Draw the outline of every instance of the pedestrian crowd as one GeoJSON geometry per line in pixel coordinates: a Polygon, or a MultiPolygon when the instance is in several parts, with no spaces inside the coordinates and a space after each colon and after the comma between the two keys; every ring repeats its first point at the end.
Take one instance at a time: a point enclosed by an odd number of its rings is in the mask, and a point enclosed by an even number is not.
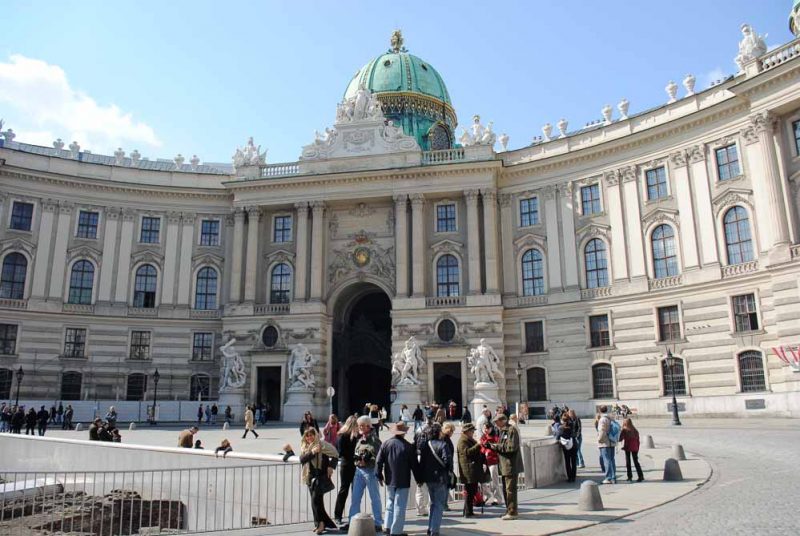
{"type": "Polygon", "coordinates": [[[61,425],[61,429],[73,429],[72,422],[73,410],[70,404],[65,408],[60,402],[57,408],[54,404],[48,411],[43,404],[38,411],[33,407],[27,408],[23,405],[14,405],[4,402],[0,404],[0,433],[5,432],[21,434],[24,427],[26,435],[35,435],[44,436],[50,425],[61,425]]]}

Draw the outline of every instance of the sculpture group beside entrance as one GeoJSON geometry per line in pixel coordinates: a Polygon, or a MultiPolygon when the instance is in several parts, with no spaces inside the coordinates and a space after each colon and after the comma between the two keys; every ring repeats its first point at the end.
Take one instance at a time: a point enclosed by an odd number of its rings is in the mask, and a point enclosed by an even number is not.
{"type": "Polygon", "coordinates": [[[246,380],[246,375],[245,366],[241,357],[233,346],[236,341],[236,338],[231,338],[226,344],[220,347],[223,357],[219,391],[223,392],[244,387],[246,380]]]}
{"type": "Polygon", "coordinates": [[[424,360],[417,339],[412,335],[405,343],[404,348],[395,354],[392,361],[392,385],[398,386],[407,385],[420,385],[421,383],[418,377],[422,366],[424,365],[424,360]]]}
{"type": "Polygon", "coordinates": [[[471,371],[475,376],[475,385],[482,384],[497,384],[497,378],[503,376],[500,367],[500,358],[490,345],[486,344],[486,339],[481,339],[478,346],[470,350],[470,355],[468,359],[468,363],[471,371]]]}
{"type": "Polygon", "coordinates": [[[308,349],[301,342],[294,347],[289,358],[288,368],[289,374],[289,388],[312,389],[316,387],[316,379],[313,370],[313,366],[319,362],[319,359],[314,357],[308,349]]]}

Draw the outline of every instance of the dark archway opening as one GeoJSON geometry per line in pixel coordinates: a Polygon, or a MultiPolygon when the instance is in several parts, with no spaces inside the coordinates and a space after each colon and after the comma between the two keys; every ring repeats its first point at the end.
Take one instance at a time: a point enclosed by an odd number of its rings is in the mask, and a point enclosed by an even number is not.
{"type": "Polygon", "coordinates": [[[461,363],[434,363],[434,394],[435,400],[440,406],[444,406],[446,411],[448,411],[450,401],[456,402],[456,416],[460,417],[463,409],[461,367],[461,363]]]}

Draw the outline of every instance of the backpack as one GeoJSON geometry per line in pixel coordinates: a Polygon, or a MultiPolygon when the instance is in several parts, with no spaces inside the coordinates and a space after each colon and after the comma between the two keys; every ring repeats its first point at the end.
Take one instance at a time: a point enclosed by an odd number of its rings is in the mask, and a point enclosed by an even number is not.
{"type": "Polygon", "coordinates": [[[609,424],[608,437],[609,440],[614,443],[618,443],[620,438],[621,431],[621,427],[617,421],[612,419],[609,424]]]}

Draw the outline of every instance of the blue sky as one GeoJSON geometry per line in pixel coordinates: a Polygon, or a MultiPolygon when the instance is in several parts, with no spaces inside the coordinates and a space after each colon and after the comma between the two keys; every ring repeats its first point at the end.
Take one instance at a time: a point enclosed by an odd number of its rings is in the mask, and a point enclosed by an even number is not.
{"type": "Polygon", "coordinates": [[[741,22],[750,22],[771,46],[790,41],[787,19],[792,0],[675,0],[664,2],[636,0],[564,0],[515,2],[349,1],[238,2],[176,1],[163,2],[18,1],[0,0],[0,115],[23,141],[49,145],[54,138],[75,139],[86,149],[109,154],[119,145],[129,153],[136,148],[151,159],[196,154],[204,161],[228,162],[237,145],[243,145],[249,135],[269,150],[268,162],[296,161],[302,146],[334,119],[335,107],[352,75],[371,58],[387,50],[392,29],[402,28],[407,49],[437,68],[445,80],[463,127],[475,112],[510,136],[510,148],[526,146],[546,122],[567,118],[572,130],[601,117],[601,107],[628,98],[632,114],[666,102],[665,84],[672,79],[679,83],[687,72],[696,74],[698,90],[707,87],[709,81],[733,73],[741,22]]]}

